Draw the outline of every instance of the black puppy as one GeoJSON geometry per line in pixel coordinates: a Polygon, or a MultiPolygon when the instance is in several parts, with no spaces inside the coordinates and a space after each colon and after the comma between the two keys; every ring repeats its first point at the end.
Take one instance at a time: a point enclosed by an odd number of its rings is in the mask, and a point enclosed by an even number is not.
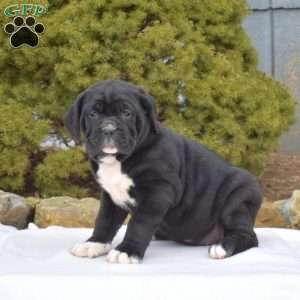
{"type": "Polygon", "coordinates": [[[259,245],[253,229],[255,218],[261,203],[262,196],[255,179],[248,172],[230,165],[212,151],[200,144],[174,133],[161,125],[156,118],[154,99],[142,89],[125,81],[109,80],[93,86],[82,92],[65,116],[65,125],[78,143],[83,132],[87,152],[95,178],[102,188],[101,208],[97,217],[93,234],[86,242],[75,245],[71,251],[75,256],[94,257],[108,253],[107,260],[113,263],[138,263],[143,257],[146,249],[153,236],[159,239],[166,239],[192,245],[210,245],[209,254],[210,258],[224,258],[259,245]],[[132,214],[123,242],[111,250],[111,241],[129,212],[132,214]]]}

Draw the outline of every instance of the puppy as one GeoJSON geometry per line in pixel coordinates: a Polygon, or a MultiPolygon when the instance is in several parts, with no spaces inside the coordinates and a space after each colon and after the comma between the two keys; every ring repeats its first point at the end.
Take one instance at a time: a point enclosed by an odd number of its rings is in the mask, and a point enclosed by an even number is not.
{"type": "Polygon", "coordinates": [[[191,245],[209,245],[209,257],[216,259],[225,258],[259,245],[253,228],[256,215],[262,200],[262,196],[255,178],[246,171],[230,165],[215,153],[202,145],[177,134],[166,128],[157,121],[154,99],[142,89],[125,81],[115,80],[108,80],[90,87],[81,93],[64,118],[65,125],[76,142],[80,142],[81,133],[84,137],[86,150],[95,179],[101,187],[101,208],[95,222],[95,226],[92,236],[85,242],[75,245],[71,251],[72,255],[84,257],[96,257],[108,253],[107,260],[112,263],[140,263],[153,236],[158,239],[169,240],[191,245]],[[129,213],[132,215],[123,241],[115,249],[111,249],[111,241],[129,213]]]}

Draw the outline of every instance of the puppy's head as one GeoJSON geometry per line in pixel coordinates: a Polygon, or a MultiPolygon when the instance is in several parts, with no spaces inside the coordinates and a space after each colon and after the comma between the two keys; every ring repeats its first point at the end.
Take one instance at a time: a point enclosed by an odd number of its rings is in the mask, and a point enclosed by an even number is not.
{"type": "Polygon", "coordinates": [[[89,157],[94,160],[98,160],[107,155],[118,155],[121,159],[130,156],[138,146],[144,142],[150,133],[158,133],[159,129],[159,125],[156,116],[154,99],[142,89],[132,84],[118,80],[109,80],[93,86],[84,91],[80,94],[64,117],[64,123],[66,127],[70,132],[74,140],[79,144],[82,133],[85,138],[86,147],[89,157]]]}

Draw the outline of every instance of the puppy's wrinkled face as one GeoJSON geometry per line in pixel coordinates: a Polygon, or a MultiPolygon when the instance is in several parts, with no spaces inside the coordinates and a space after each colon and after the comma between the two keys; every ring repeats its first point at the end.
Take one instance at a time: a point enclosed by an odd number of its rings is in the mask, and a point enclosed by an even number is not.
{"type": "Polygon", "coordinates": [[[89,96],[92,98],[97,98],[90,101],[90,104],[86,106],[83,112],[85,125],[86,146],[88,153],[94,157],[97,156],[102,156],[107,154],[114,155],[118,154],[123,155],[128,155],[132,152],[136,145],[138,133],[137,120],[143,112],[136,106],[132,102],[125,94],[121,95],[112,92],[107,95],[101,94],[96,94],[94,97],[92,92],[89,96]]]}
{"type": "Polygon", "coordinates": [[[151,130],[157,133],[157,128],[154,103],[153,98],[138,87],[124,81],[114,80],[110,80],[91,87],[82,93],[68,112],[65,117],[65,125],[70,131],[74,139],[79,141],[81,131],[85,137],[86,150],[90,158],[98,161],[105,156],[110,155],[115,155],[121,159],[129,156],[144,139],[151,130]]]}

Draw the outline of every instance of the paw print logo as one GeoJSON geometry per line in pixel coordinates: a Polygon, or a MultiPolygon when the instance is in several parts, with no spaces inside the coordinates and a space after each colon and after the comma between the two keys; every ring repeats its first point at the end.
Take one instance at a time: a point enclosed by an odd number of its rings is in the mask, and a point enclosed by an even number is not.
{"type": "Polygon", "coordinates": [[[18,16],[13,19],[13,21],[5,25],[3,30],[10,35],[10,42],[12,47],[17,48],[24,44],[25,44],[31,47],[36,47],[39,42],[39,34],[44,33],[44,25],[41,23],[36,23],[34,16],[29,16],[25,18],[18,16]]]}

